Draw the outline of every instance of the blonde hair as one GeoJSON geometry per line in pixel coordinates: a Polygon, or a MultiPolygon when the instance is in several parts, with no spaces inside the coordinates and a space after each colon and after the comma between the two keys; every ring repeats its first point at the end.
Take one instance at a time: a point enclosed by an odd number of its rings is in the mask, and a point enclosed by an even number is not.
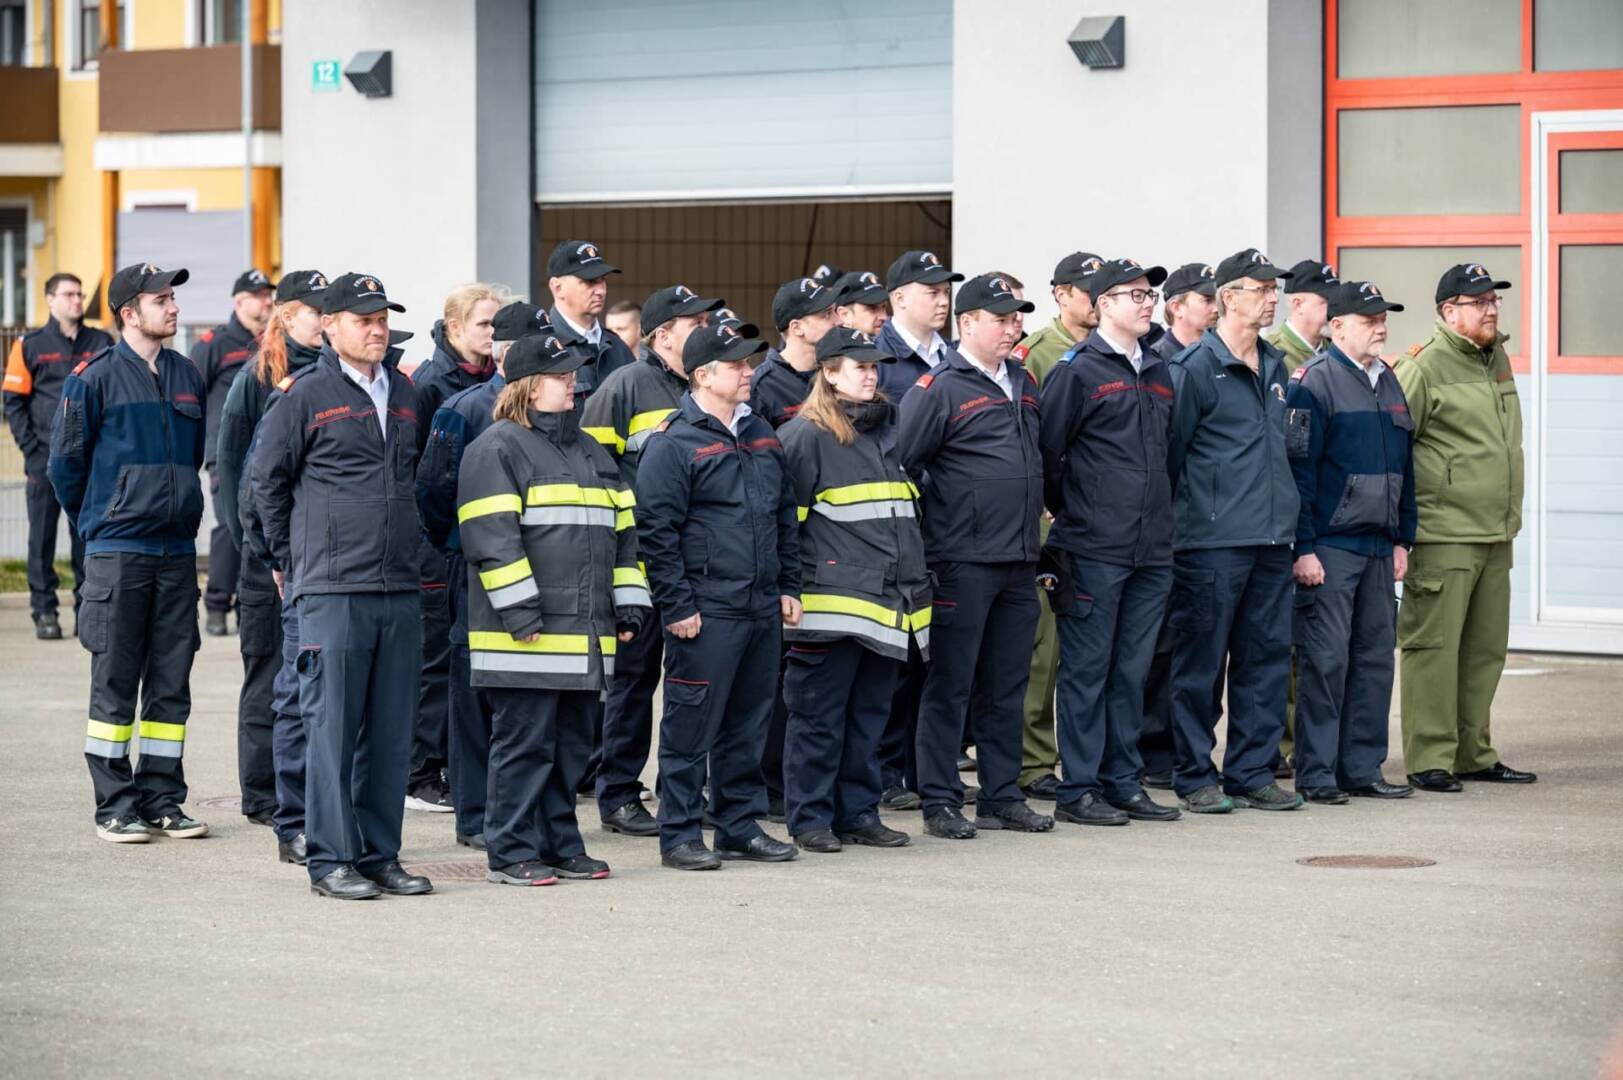
{"type": "MultiPolygon", "coordinates": [[[[851,446],[856,438],[856,431],[845,411],[845,407],[827,374],[837,369],[838,365],[820,364],[811,389],[798,415],[819,428],[831,434],[841,446],[851,446]]],[[[885,401],[883,393],[876,390],[874,401],[885,401]]],[[[840,364],[845,363],[847,358],[841,357],[840,364]]]]}
{"type": "Polygon", "coordinates": [[[504,285],[473,282],[459,285],[452,289],[445,299],[443,310],[443,318],[446,323],[466,323],[471,316],[474,307],[481,301],[493,299],[500,307],[511,298],[511,291],[504,285]]]}
{"type": "Polygon", "coordinates": [[[507,383],[500,392],[492,413],[493,421],[507,420],[527,428],[533,427],[529,418],[530,400],[542,377],[538,374],[523,377],[515,381],[507,383]]]}

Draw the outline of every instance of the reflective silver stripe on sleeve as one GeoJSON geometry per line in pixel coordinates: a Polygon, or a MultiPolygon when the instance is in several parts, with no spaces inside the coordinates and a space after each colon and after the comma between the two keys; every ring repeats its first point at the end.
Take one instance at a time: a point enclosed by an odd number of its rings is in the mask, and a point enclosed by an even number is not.
{"type": "Polygon", "coordinates": [[[521,516],[521,526],[560,525],[586,525],[601,526],[614,529],[616,524],[616,513],[610,508],[568,506],[552,507],[528,507],[521,516]]]}
{"type": "Polygon", "coordinates": [[[911,518],[916,516],[914,505],[910,500],[880,500],[869,502],[841,505],[824,502],[813,504],[811,511],[838,521],[852,521],[904,517],[911,518]]]}
{"type": "Polygon", "coordinates": [[[625,442],[625,452],[638,452],[645,443],[655,434],[659,433],[659,427],[654,427],[642,431],[628,437],[625,442]]]}
{"type": "Polygon", "coordinates": [[[501,609],[515,605],[538,595],[538,586],[533,577],[527,577],[510,585],[487,591],[487,598],[494,609],[501,609]]]}
{"type": "Polygon", "coordinates": [[[614,602],[616,606],[630,606],[651,607],[651,596],[649,590],[640,586],[616,586],[613,591],[614,595],[614,602]]]}
{"type": "Polygon", "coordinates": [[[86,737],[84,753],[108,759],[125,759],[129,757],[130,749],[129,742],[114,742],[93,737],[86,737]]]}
{"type": "Polygon", "coordinates": [[[502,653],[483,651],[473,651],[470,656],[470,666],[472,670],[560,674],[588,674],[590,657],[585,655],[502,653]]]}
{"type": "Polygon", "coordinates": [[[864,637],[906,651],[909,637],[905,631],[881,627],[872,621],[855,616],[821,612],[806,612],[802,617],[799,628],[803,630],[839,633],[864,637]]]}

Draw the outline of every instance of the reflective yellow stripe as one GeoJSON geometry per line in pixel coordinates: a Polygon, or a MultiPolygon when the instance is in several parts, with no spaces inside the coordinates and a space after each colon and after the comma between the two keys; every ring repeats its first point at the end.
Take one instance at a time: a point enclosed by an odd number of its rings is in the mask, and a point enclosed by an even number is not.
{"type": "Polygon", "coordinates": [[[634,415],[629,423],[628,437],[636,435],[643,431],[657,427],[678,410],[668,408],[660,410],[644,412],[634,415]]]}
{"type": "Polygon", "coordinates": [[[901,623],[901,613],[872,602],[842,595],[810,593],[801,595],[804,611],[833,613],[853,615],[868,619],[890,628],[898,628],[901,623]]]}
{"type": "Polygon", "coordinates": [[[480,572],[480,581],[487,590],[497,589],[532,576],[532,569],[526,556],[521,559],[493,570],[480,572]]]}
{"type": "Polygon", "coordinates": [[[600,652],[607,657],[611,657],[615,655],[618,642],[616,636],[604,636],[599,638],[600,652]]]}
{"type": "Polygon", "coordinates": [[[636,506],[635,492],[630,489],[619,490],[609,489],[611,498],[618,509],[629,509],[636,506]]]}
{"type": "Polygon", "coordinates": [[[625,448],[625,440],[621,438],[612,427],[583,427],[584,431],[605,447],[616,453],[623,453],[625,448]]]}
{"type": "Polygon", "coordinates": [[[576,484],[549,484],[529,487],[526,502],[530,506],[574,505],[613,508],[614,502],[609,489],[596,487],[584,488],[576,484]]]}
{"type": "Polygon", "coordinates": [[[613,586],[617,587],[630,586],[638,586],[647,587],[647,582],[645,572],[639,568],[625,567],[615,567],[613,573],[613,586]]]}
{"type": "Polygon", "coordinates": [[[816,493],[816,501],[839,505],[847,505],[859,502],[913,498],[917,490],[910,483],[883,481],[829,488],[816,493]]]}
{"type": "Polygon", "coordinates": [[[639,560],[637,564],[639,570],[646,576],[646,564],[643,560],[639,560]]]}
{"type": "Polygon", "coordinates": [[[140,723],[140,736],[144,739],[150,738],[174,742],[185,742],[186,725],[143,720],[140,723]]]}
{"type": "Polygon", "coordinates": [[[488,631],[469,631],[469,650],[513,652],[584,654],[589,650],[589,635],[555,634],[542,634],[535,641],[527,642],[519,641],[507,633],[488,631]]]}
{"type": "Polygon", "coordinates": [[[924,629],[930,626],[933,606],[926,606],[922,610],[903,615],[903,628],[913,631],[924,629]]]}
{"type": "Polygon", "coordinates": [[[87,733],[89,737],[100,739],[109,742],[122,743],[131,741],[134,724],[121,725],[90,719],[87,728],[87,733]]]}
{"type": "Polygon", "coordinates": [[[616,531],[622,531],[626,529],[635,527],[635,517],[632,510],[627,509],[619,511],[616,516],[616,531]]]}
{"type": "Polygon", "coordinates": [[[803,522],[808,518],[810,511],[809,507],[801,506],[797,508],[797,520],[803,522]]]}
{"type": "Polygon", "coordinates": [[[522,509],[522,501],[517,494],[500,494],[481,498],[469,501],[458,508],[458,523],[467,521],[477,517],[506,512],[519,513],[522,509]]]}

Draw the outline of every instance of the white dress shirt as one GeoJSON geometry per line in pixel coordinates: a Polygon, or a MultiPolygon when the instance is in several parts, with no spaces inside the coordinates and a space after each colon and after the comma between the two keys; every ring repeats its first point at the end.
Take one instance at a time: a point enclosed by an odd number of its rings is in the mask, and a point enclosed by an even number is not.
{"type": "Polygon", "coordinates": [[[340,367],[346,377],[364,390],[373,403],[381,434],[386,442],[387,436],[388,403],[389,389],[387,370],[383,364],[377,365],[375,378],[369,380],[362,372],[340,359],[340,367]]]}
{"type": "Polygon", "coordinates": [[[943,360],[946,344],[938,332],[932,331],[929,343],[922,343],[898,322],[893,320],[892,324],[903,341],[914,353],[922,357],[930,368],[938,366],[943,360]]]}
{"type": "Polygon", "coordinates": [[[1128,359],[1136,374],[1141,374],[1143,361],[1141,344],[1136,339],[1132,342],[1130,350],[1117,341],[1101,327],[1096,329],[1100,336],[1114,351],[1128,359]]]}
{"type": "Polygon", "coordinates": [[[1009,376],[1006,361],[999,361],[995,369],[991,369],[969,351],[960,344],[959,351],[978,371],[995,383],[1009,400],[1013,401],[1014,395],[1012,380],[1009,376]]]}
{"type": "Polygon", "coordinates": [[[595,348],[601,348],[602,326],[601,321],[595,321],[590,329],[583,329],[577,325],[560,309],[558,313],[561,319],[576,336],[585,340],[595,348]]]}

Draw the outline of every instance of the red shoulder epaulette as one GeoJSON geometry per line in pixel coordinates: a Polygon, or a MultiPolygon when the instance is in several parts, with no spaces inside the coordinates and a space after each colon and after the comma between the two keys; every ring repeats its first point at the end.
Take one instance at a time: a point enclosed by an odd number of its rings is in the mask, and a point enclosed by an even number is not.
{"type": "Polygon", "coordinates": [[[283,392],[287,392],[294,382],[294,377],[291,375],[287,375],[276,384],[276,389],[283,392]]]}
{"type": "Polygon", "coordinates": [[[1405,354],[1408,357],[1412,358],[1418,355],[1425,345],[1421,344],[1415,344],[1408,349],[1405,354]]]}
{"type": "Polygon", "coordinates": [[[207,343],[212,342],[214,335],[214,330],[204,330],[199,336],[199,338],[202,342],[207,343]]]}
{"type": "Polygon", "coordinates": [[[922,389],[926,389],[932,384],[934,376],[928,373],[920,376],[915,383],[915,387],[922,389]]]}
{"type": "Polygon", "coordinates": [[[1300,380],[1304,378],[1309,365],[1304,363],[1291,373],[1290,380],[1300,380]]]}
{"type": "Polygon", "coordinates": [[[78,375],[92,362],[88,359],[80,361],[72,370],[71,375],[78,375]]]}
{"type": "Polygon", "coordinates": [[[1020,344],[1013,349],[1011,355],[1017,360],[1023,362],[1025,358],[1029,355],[1029,349],[1025,344],[1020,344]]]}

